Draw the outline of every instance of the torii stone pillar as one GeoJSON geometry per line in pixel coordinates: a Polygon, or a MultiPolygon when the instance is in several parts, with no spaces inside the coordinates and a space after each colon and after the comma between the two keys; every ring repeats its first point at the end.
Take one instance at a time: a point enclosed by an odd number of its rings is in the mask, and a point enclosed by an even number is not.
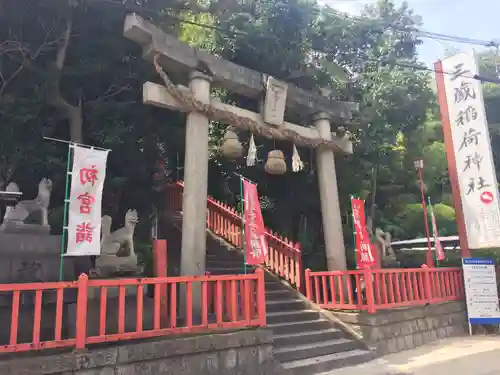
{"type": "MultiPolygon", "coordinates": [[[[201,113],[192,112],[187,115],[185,142],[184,182],[183,199],[181,265],[181,275],[203,275],[205,271],[207,190],[209,153],[208,149],[209,137],[209,119],[201,113]]],[[[199,72],[192,72],[189,78],[189,88],[194,98],[204,103],[210,104],[211,78],[199,72]]],[[[193,298],[195,302],[200,298],[193,298]]]]}
{"type": "MultiPolygon", "coordinates": [[[[340,210],[339,198],[334,156],[333,150],[319,147],[316,150],[318,173],[318,183],[320,196],[325,248],[328,270],[346,270],[347,266],[340,210]]],[[[332,139],[329,116],[324,113],[318,113],[314,119],[314,124],[319,133],[320,137],[324,139],[332,139]]]]}

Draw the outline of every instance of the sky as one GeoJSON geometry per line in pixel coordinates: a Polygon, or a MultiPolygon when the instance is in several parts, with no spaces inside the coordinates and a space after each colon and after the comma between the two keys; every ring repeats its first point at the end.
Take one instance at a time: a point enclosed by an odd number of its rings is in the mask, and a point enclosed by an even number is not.
{"type": "MultiPolygon", "coordinates": [[[[500,0],[406,0],[413,12],[422,17],[422,30],[438,33],[483,40],[500,42],[500,0]]],[[[423,44],[418,50],[421,60],[430,66],[437,60],[443,57],[446,49],[456,49],[469,53],[472,49],[481,50],[481,47],[459,43],[440,41],[425,38],[423,44]]],[[[366,4],[374,3],[378,0],[319,0],[320,3],[327,4],[340,11],[355,15],[359,15],[366,4]]],[[[403,4],[403,0],[394,0],[397,5],[403,4]]]]}

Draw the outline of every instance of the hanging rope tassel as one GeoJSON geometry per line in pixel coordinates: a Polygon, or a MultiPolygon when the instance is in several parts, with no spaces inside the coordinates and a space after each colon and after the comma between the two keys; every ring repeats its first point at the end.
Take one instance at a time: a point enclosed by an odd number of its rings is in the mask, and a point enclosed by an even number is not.
{"type": "Polygon", "coordinates": [[[252,133],[249,143],[248,153],[247,156],[246,161],[247,166],[254,166],[256,162],[257,152],[257,150],[254,139],[254,135],[252,133]]]}
{"type": "Polygon", "coordinates": [[[296,147],[294,143],[293,147],[292,164],[292,171],[294,172],[298,172],[304,169],[304,163],[301,161],[300,156],[296,147]]]}

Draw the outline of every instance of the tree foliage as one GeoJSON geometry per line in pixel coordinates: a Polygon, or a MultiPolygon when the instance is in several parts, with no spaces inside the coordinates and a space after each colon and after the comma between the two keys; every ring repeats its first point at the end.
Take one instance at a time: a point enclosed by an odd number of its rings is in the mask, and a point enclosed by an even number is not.
{"type": "MultiPolygon", "coordinates": [[[[47,175],[55,181],[52,207],[61,209],[68,149],[62,144],[42,140],[44,136],[74,140],[111,149],[104,196],[105,210],[119,222],[126,209],[135,207],[145,219],[161,200],[155,192],[158,160],[162,160],[165,167],[161,172],[169,178],[182,178],[182,163],[184,152],[184,115],[166,110],[142,105],[142,82],[158,79],[150,63],[144,60],[140,48],[122,36],[123,20],[128,12],[135,11],[192,45],[249,68],[269,74],[308,90],[325,93],[337,100],[360,102],[361,113],[350,126],[343,128],[332,124],[334,132],[349,132],[354,144],[354,155],[336,157],[341,209],[346,245],[352,244],[349,196],[353,194],[367,199],[367,211],[377,227],[381,227],[404,239],[421,235],[420,191],[412,160],[424,156],[426,193],[432,198],[443,234],[453,234],[453,210],[450,205],[450,188],[437,108],[428,73],[410,67],[419,64],[417,48],[421,42],[411,29],[420,25],[418,18],[407,5],[399,6],[388,0],[381,0],[366,8],[361,19],[349,18],[314,1],[292,0],[257,0],[239,3],[222,0],[206,2],[167,0],[70,0],[1,0],[0,5],[0,100],[0,185],[12,180],[17,180],[26,196],[32,195],[40,178],[47,175]]],[[[322,229],[314,150],[298,149],[306,167],[304,171],[277,177],[265,174],[263,164],[270,149],[281,149],[290,161],[293,145],[257,138],[259,163],[254,167],[246,167],[243,160],[226,160],[217,151],[226,127],[212,122],[210,132],[209,194],[235,205],[240,198],[239,182],[234,173],[241,174],[258,183],[266,224],[280,233],[303,243],[303,250],[312,265],[322,263],[322,229]]],[[[485,95],[488,115],[493,124],[500,124],[498,105],[500,94],[497,86],[485,85],[485,95]]],[[[225,100],[258,112],[259,102],[219,90],[216,94],[225,100]]],[[[483,68],[489,75],[496,72],[494,57],[487,55],[483,68]]],[[[494,125],[492,129],[493,145],[500,145],[500,126],[494,125]]],[[[241,141],[247,146],[249,134],[239,133],[241,141]]],[[[54,215],[53,222],[60,222],[60,215],[54,215]]],[[[289,116],[288,121],[302,121],[289,116]]]]}

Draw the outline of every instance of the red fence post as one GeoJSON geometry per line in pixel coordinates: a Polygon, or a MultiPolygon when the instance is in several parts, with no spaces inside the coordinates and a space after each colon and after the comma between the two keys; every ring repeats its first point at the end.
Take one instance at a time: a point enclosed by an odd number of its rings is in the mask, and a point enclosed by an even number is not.
{"type": "Polygon", "coordinates": [[[258,318],[260,323],[259,326],[264,327],[266,326],[266,308],[265,285],[265,280],[264,276],[265,276],[264,270],[259,267],[254,271],[257,275],[257,312],[258,318]]]}
{"type": "Polygon", "coordinates": [[[294,250],[296,251],[296,255],[297,261],[295,262],[296,270],[295,268],[296,288],[301,292],[303,292],[304,287],[303,282],[303,273],[302,254],[300,248],[300,244],[298,241],[294,246],[294,250]]]}
{"type": "Polygon", "coordinates": [[[167,242],[164,238],[160,240],[153,240],[153,254],[154,272],[154,276],[159,277],[167,277],[167,242]]]}
{"type": "MultiPolygon", "coordinates": [[[[159,277],[167,277],[167,242],[164,238],[160,240],[154,240],[153,245],[154,276],[159,277]]],[[[168,317],[167,288],[168,287],[166,283],[160,284],[155,284],[154,288],[160,288],[160,317],[162,325],[166,325],[168,321],[168,317]]]]}
{"type": "Polygon", "coordinates": [[[311,282],[310,275],[311,271],[308,267],[308,269],[306,269],[304,275],[305,279],[305,283],[306,297],[311,301],[312,301],[312,297],[311,282]]]}
{"type": "Polygon", "coordinates": [[[84,349],[86,345],[86,328],[88,293],[88,276],[85,274],[81,274],[78,279],[78,289],[76,311],[76,323],[75,343],[76,349],[84,349]]]}
{"type": "Polygon", "coordinates": [[[175,190],[174,189],[175,205],[175,210],[178,211],[182,211],[183,207],[182,206],[183,193],[184,185],[183,181],[177,181],[175,185],[177,194],[175,194],[175,190]]]}
{"type": "Polygon", "coordinates": [[[366,268],[364,269],[365,289],[366,299],[367,305],[367,309],[368,313],[373,314],[376,312],[375,298],[374,296],[373,277],[373,273],[370,269],[366,268]]]}
{"type": "Polygon", "coordinates": [[[422,267],[424,271],[424,281],[425,295],[428,303],[431,303],[432,299],[432,287],[430,274],[430,270],[429,268],[425,266],[426,267],[422,267]]]}
{"type": "MultiPolygon", "coordinates": [[[[214,290],[215,283],[210,283],[210,279],[207,282],[207,308],[209,313],[215,313],[215,308],[216,304],[215,300],[216,294],[214,290]]],[[[208,271],[205,271],[203,275],[208,277],[212,274],[208,271]]]]}

